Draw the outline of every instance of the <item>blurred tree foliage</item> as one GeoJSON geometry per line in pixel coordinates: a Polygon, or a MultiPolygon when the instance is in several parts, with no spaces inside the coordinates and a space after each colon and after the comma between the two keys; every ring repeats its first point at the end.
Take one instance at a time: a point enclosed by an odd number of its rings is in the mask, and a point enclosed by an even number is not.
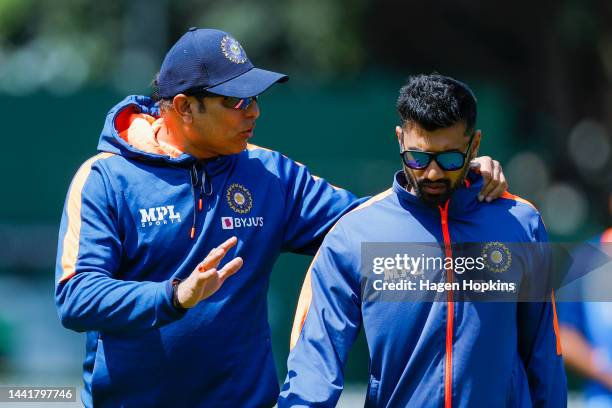
{"type": "Polygon", "coordinates": [[[26,95],[41,91],[66,95],[92,85],[110,86],[120,92],[145,92],[169,46],[190,26],[214,27],[230,31],[240,40],[258,65],[288,72],[296,79],[335,81],[351,79],[357,84],[367,75],[405,76],[410,73],[437,71],[462,78],[471,84],[494,83],[507,90],[518,110],[515,141],[518,149],[535,148],[553,167],[553,179],[573,180],[605,195],[612,183],[609,158],[606,166],[595,171],[572,166],[566,141],[573,126],[581,120],[592,118],[602,124],[609,134],[612,127],[612,2],[604,0],[559,0],[499,2],[468,0],[447,1],[347,0],[260,0],[256,2],[244,0],[141,0],[100,2],[92,0],[0,0],[0,93],[26,95]]]}
{"type": "Polygon", "coordinates": [[[427,2],[381,0],[368,2],[361,30],[368,34],[363,36],[368,61],[376,61],[388,68],[427,72],[433,69],[461,78],[472,84],[486,82],[499,84],[511,94],[517,112],[515,128],[518,132],[513,137],[515,150],[534,150],[545,159],[550,168],[553,179],[566,181],[579,186],[597,210],[594,216],[605,223],[612,222],[608,215],[607,195],[612,189],[612,172],[609,152],[606,165],[596,169],[572,161],[568,137],[575,125],[586,119],[593,119],[606,128],[609,142],[612,126],[612,2],[604,0],[560,0],[497,2],[461,0],[452,2],[437,0],[427,2]]]}

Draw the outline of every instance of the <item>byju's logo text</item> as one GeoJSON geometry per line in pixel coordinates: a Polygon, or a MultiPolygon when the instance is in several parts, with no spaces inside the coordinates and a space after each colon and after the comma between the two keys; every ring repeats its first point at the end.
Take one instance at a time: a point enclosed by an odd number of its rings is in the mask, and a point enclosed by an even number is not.
{"type": "Polygon", "coordinates": [[[263,217],[221,217],[222,229],[227,230],[229,229],[242,228],[263,227],[263,217]]]}

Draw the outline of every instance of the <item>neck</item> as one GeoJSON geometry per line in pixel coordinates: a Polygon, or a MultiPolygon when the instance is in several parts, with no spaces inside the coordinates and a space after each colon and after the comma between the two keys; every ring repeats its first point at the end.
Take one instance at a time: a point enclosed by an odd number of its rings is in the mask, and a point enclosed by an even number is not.
{"type": "Polygon", "coordinates": [[[211,159],[216,157],[219,155],[207,150],[203,150],[196,147],[189,143],[190,138],[188,137],[187,130],[182,123],[169,115],[164,117],[165,127],[165,131],[160,131],[157,136],[158,142],[167,144],[179,150],[184,153],[188,154],[201,160],[211,159]]]}
{"type": "Polygon", "coordinates": [[[163,120],[165,125],[157,134],[157,138],[158,142],[167,144],[183,152],[188,153],[184,141],[185,139],[177,126],[175,122],[172,118],[167,116],[163,116],[163,120]]]}

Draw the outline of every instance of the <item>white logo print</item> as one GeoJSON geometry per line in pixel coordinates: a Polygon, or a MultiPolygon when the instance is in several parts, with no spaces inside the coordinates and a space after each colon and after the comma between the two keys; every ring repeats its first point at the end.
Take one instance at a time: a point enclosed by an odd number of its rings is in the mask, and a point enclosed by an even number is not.
{"type": "Polygon", "coordinates": [[[174,211],[174,205],[169,205],[167,206],[154,207],[146,209],[139,209],[141,216],[141,226],[144,227],[155,225],[164,225],[170,223],[181,223],[181,217],[180,213],[174,211]]]}
{"type": "Polygon", "coordinates": [[[227,230],[229,229],[242,228],[263,227],[264,221],[263,217],[221,217],[222,229],[227,230]]]}

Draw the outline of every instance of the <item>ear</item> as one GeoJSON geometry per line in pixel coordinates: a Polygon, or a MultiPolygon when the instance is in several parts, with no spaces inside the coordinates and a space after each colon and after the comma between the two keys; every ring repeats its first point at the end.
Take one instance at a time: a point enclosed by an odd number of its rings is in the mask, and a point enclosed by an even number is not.
{"type": "Polygon", "coordinates": [[[469,155],[470,160],[471,160],[478,156],[478,151],[480,146],[481,136],[482,138],[481,130],[477,130],[474,135],[474,139],[472,143],[471,152],[470,157],[469,155]]]}
{"type": "Polygon", "coordinates": [[[178,94],[173,98],[172,102],[174,109],[181,118],[185,123],[191,123],[193,115],[190,98],[183,94],[178,94]]]}
{"type": "Polygon", "coordinates": [[[403,150],[403,132],[401,126],[397,125],[395,128],[396,137],[399,145],[400,151],[403,150]]]}

